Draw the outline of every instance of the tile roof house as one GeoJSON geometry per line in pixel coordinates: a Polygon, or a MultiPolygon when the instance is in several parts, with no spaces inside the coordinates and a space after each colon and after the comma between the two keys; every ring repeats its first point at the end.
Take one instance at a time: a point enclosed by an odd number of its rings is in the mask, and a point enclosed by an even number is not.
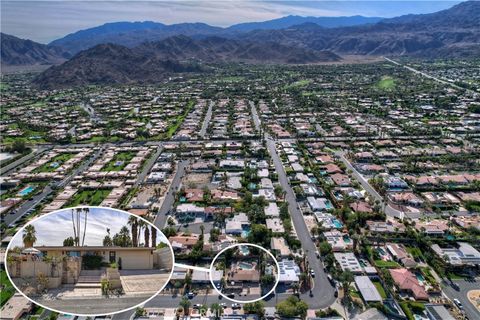
{"type": "Polygon", "coordinates": [[[349,177],[348,176],[344,174],[337,173],[330,176],[330,177],[336,185],[341,186],[349,186],[351,185],[351,181],[349,177]]]}
{"type": "Polygon", "coordinates": [[[423,287],[419,283],[415,275],[405,268],[399,269],[389,269],[389,272],[394,282],[399,290],[407,292],[413,295],[416,300],[428,300],[429,296],[423,287]]]}

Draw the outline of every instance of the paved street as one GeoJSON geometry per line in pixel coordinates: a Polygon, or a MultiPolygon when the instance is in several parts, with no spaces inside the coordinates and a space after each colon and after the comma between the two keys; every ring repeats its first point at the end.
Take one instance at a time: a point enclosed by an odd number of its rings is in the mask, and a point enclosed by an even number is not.
{"type": "Polygon", "coordinates": [[[258,132],[260,129],[260,127],[261,123],[259,118],[258,115],[255,105],[253,101],[249,100],[249,102],[251,109],[252,116],[255,128],[258,132]]]}
{"type": "Polygon", "coordinates": [[[0,168],[0,173],[2,176],[8,174],[14,169],[24,163],[39,155],[48,149],[50,149],[51,148],[47,146],[45,147],[40,147],[28,154],[24,156],[17,160],[16,160],[9,164],[0,168]]]}
{"type": "MultiPolygon", "coordinates": [[[[16,209],[15,214],[6,214],[4,219],[6,224],[9,225],[15,222],[23,216],[28,211],[35,208],[38,204],[53,192],[52,185],[51,183],[44,188],[42,192],[38,194],[33,196],[30,200],[22,204],[16,209]]],[[[82,172],[92,164],[98,157],[103,149],[103,148],[96,151],[88,160],[83,162],[80,166],[73,170],[69,175],[59,182],[57,184],[58,187],[62,187],[69,183],[75,176],[82,172]]]]}
{"type": "Polygon", "coordinates": [[[369,194],[373,198],[381,203],[386,215],[391,217],[395,217],[403,219],[404,214],[400,211],[393,208],[389,205],[386,205],[384,199],[356,169],[346,158],[343,151],[336,151],[335,153],[345,165],[352,173],[353,176],[359,181],[362,186],[369,194]]]}
{"type": "Polygon", "coordinates": [[[208,109],[206,115],[202,124],[201,131],[200,129],[199,136],[202,138],[204,138],[206,133],[207,128],[212,116],[212,109],[215,103],[214,101],[211,101],[208,107],[208,109]]]}
{"type": "Polygon", "coordinates": [[[467,296],[468,292],[475,289],[480,291],[480,278],[470,280],[453,280],[454,285],[453,286],[448,282],[443,282],[444,286],[442,287],[445,294],[452,300],[456,298],[462,303],[465,312],[469,319],[480,319],[480,312],[469,300],[467,296]]]}
{"type": "Polygon", "coordinates": [[[463,88],[455,84],[453,80],[449,79],[441,79],[433,76],[424,72],[418,70],[406,65],[404,65],[400,63],[386,57],[384,57],[385,60],[399,66],[401,66],[404,68],[417,74],[430,79],[452,87],[458,90],[466,90],[466,91],[471,93],[475,93],[476,92],[470,89],[463,88]]]}
{"type": "Polygon", "coordinates": [[[137,177],[135,185],[137,186],[143,182],[148,174],[149,174],[151,169],[160,155],[162,153],[163,149],[160,145],[153,155],[149,157],[142,170],[137,177]]]}
{"type": "Polygon", "coordinates": [[[279,181],[286,194],[286,199],[289,204],[289,209],[293,224],[300,241],[303,249],[310,263],[310,266],[314,271],[316,275],[314,279],[313,297],[310,297],[309,293],[302,294],[301,299],[306,302],[312,308],[325,308],[333,304],[336,299],[334,296],[334,289],[330,283],[323,269],[323,265],[320,260],[316,257],[317,248],[311,238],[310,234],[303,218],[303,215],[299,208],[295,195],[289,183],[282,163],[276,151],[274,141],[267,138],[267,147],[275,166],[276,171],[278,175],[279,181]]]}
{"type": "Polygon", "coordinates": [[[60,310],[74,313],[89,314],[102,314],[114,312],[128,308],[139,304],[148,299],[147,295],[142,297],[130,297],[94,298],[79,299],[47,300],[35,300],[42,304],[54,310],[60,310]]]}
{"type": "Polygon", "coordinates": [[[177,170],[174,177],[169,189],[165,197],[161,207],[155,218],[154,224],[161,229],[164,227],[167,220],[167,214],[172,207],[175,201],[175,195],[177,191],[184,173],[189,161],[187,160],[180,160],[177,166],[177,170]]]}

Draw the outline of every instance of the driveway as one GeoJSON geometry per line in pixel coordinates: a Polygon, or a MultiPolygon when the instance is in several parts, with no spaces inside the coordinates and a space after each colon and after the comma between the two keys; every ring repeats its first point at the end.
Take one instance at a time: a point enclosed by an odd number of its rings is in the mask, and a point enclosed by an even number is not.
{"type": "Polygon", "coordinates": [[[129,296],[144,295],[152,295],[156,293],[165,285],[169,278],[171,272],[158,272],[158,270],[123,270],[119,272],[121,273],[120,278],[125,294],[129,296]]]}

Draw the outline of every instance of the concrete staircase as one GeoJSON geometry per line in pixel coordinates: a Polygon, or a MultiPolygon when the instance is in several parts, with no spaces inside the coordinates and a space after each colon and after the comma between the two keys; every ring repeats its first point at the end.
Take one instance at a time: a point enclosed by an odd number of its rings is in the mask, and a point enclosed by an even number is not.
{"type": "Polygon", "coordinates": [[[105,272],[102,270],[82,270],[80,273],[77,283],[75,284],[75,288],[101,288],[101,280],[102,274],[105,272]]]}

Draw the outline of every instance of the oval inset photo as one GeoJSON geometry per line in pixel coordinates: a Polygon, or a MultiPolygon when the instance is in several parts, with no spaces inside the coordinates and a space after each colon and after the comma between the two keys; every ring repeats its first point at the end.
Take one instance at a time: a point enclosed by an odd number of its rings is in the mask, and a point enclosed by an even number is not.
{"type": "Polygon", "coordinates": [[[273,255],[268,251],[260,246],[252,244],[236,244],[222,250],[213,260],[210,271],[210,280],[216,291],[226,298],[235,302],[242,303],[253,302],[264,299],[268,296],[273,293],[279,281],[279,266],[277,261],[273,255]]]}
{"type": "Polygon", "coordinates": [[[77,207],[56,211],[40,217],[28,223],[15,234],[7,249],[6,256],[6,267],[7,273],[14,286],[24,295],[35,303],[58,312],[83,316],[111,314],[131,309],[149,300],[165,287],[169,280],[173,271],[174,258],[173,251],[167,239],[160,230],[148,221],[126,212],[110,208],[96,207],[77,207]]]}

